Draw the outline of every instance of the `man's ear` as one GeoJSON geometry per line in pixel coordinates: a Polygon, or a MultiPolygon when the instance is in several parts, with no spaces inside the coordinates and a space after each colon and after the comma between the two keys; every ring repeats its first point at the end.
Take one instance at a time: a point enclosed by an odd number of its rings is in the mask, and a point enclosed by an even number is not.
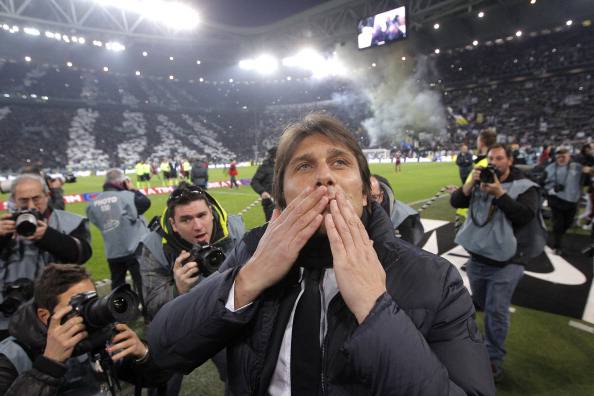
{"type": "Polygon", "coordinates": [[[168,220],[174,232],[178,232],[175,225],[175,221],[171,218],[168,219],[168,220]]]}
{"type": "Polygon", "coordinates": [[[37,308],[36,313],[39,320],[47,326],[49,326],[49,322],[51,315],[51,314],[48,309],[42,308],[37,308]]]}

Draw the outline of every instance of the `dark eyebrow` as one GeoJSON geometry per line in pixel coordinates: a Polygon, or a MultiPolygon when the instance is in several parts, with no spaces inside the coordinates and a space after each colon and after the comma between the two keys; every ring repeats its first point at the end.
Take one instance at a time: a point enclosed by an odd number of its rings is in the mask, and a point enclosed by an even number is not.
{"type": "Polygon", "coordinates": [[[327,151],[328,155],[332,157],[341,156],[351,156],[349,152],[336,148],[332,148],[327,151]]]}
{"type": "Polygon", "coordinates": [[[309,153],[305,153],[305,154],[299,156],[295,158],[290,161],[289,165],[291,165],[295,163],[304,161],[307,162],[313,162],[314,160],[313,155],[309,153]]]}

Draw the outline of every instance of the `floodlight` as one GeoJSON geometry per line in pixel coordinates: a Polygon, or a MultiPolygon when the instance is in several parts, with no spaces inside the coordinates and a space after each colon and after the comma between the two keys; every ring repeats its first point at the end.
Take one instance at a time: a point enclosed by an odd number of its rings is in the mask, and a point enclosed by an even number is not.
{"type": "Polygon", "coordinates": [[[136,76],[140,76],[141,74],[141,72],[137,70],[135,73],[136,76]]]}
{"type": "Polygon", "coordinates": [[[567,26],[571,26],[573,23],[573,21],[571,20],[567,20],[566,23],[567,26]]]}
{"type": "Polygon", "coordinates": [[[23,30],[25,34],[31,35],[34,36],[38,36],[40,35],[40,31],[38,29],[29,27],[25,27],[23,30]]]}
{"type": "Polygon", "coordinates": [[[49,38],[53,39],[54,37],[54,33],[50,31],[45,31],[45,35],[48,39],[49,38]]]}
{"type": "Polygon", "coordinates": [[[103,69],[104,72],[108,72],[109,70],[110,69],[106,66],[104,66],[103,69]]]}
{"type": "Polygon", "coordinates": [[[200,77],[199,80],[200,82],[204,82],[204,78],[200,77]]]}
{"type": "Polygon", "coordinates": [[[434,50],[435,55],[436,54],[439,54],[440,53],[440,49],[438,48],[434,50]]]}
{"type": "Polygon", "coordinates": [[[406,61],[406,56],[402,56],[401,60],[402,58],[402,61],[406,61]]]}
{"type": "Polygon", "coordinates": [[[439,23],[435,23],[433,26],[434,29],[437,30],[440,28],[440,24],[439,23]]]}
{"type": "Polygon", "coordinates": [[[101,41],[97,40],[93,40],[92,44],[95,46],[100,47],[104,46],[103,45],[103,43],[101,41]]]}
{"type": "Polygon", "coordinates": [[[72,67],[73,65],[73,63],[69,61],[69,62],[66,63],[67,67],[72,67]]]}
{"type": "Polygon", "coordinates": [[[112,42],[107,42],[106,45],[105,45],[108,50],[111,50],[115,52],[120,52],[125,50],[126,48],[125,46],[118,42],[114,42],[116,41],[112,42]]]}
{"type": "Polygon", "coordinates": [[[478,18],[483,18],[485,14],[483,11],[481,11],[477,14],[478,18]]]}
{"type": "Polygon", "coordinates": [[[292,77],[291,76],[287,76],[286,79],[287,81],[291,81],[292,79],[292,77]]]}
{"type": "Polygon", "coordinates": [[[78,43],[78,37],[76,36],[72,36],[71,39],[72,42],[78,43]]]}
{"type": "Polygon", "coordinates": [[[7,98],[10,98],[10,96],[11,95],[7,94],[2,95],[7,98]]]}
{"type": "Polygon", "coordinates": [[[200,60],[196,60],[196,64],[199,65],[201,64],[201,61],[200,60]]]}
{"type": "Polygon", "coordinates": [[[47,101],[49,99],[48,96],[42,96],[41,99],[47,101]]]}
{"type": "Polygon", "coordinates": [[[26,62],[30,62],[32,60],[30,56],[25,56],[25,58],[24,58],[26,62]]]}
{"type": "Polygon", "coordinates": [[[55,39],[61,41],[62,39],[62,35],[59,33],[55,33],[54,36],[55,39]]]}
{"type": "Polygon", "coordinates": [[[160,0],[94,0],[101,5],[115,7],[127,11],[133,12],[141,15],[156,22],[161,23],[173,29],[179,30],[186,29],[193,29],[199,24],[199,15],[195,10],[185,4],[160,0]]]}
{"type": "Polygon", "coordinates": [[[35,99],[36,97],[37,99],[37,95],[35,94],[30,94],[30,97],[35,99]]]}
{"type": "Polygon", "coordinates": [[[172,57],[171,55],[169,58],[170,61],[173,61],[174,59],[173,55],[172,57]]]}
{"type": "Polygon", "coordinates": [[[4,25],[3,23],[2,28],[7,31],[10,29],[9,25],[5,24],[4,25]]]}
{"type": "Polygon", "coordinates": [[[229,78],[228,82],[231,83],[235,82],[234,81],[234,79],[233,78],[229,78]]]}
{"type": "Polygon", "coordinates": [[[532,5],[534,5],[536,2],[536,0],[531,0],[530,3],[532,5]]]}
{"type": "Polygon", "coordinates": [[[173,75],[169,75],[169,79],[172,80],[174,80],[175,77],[173,75]]]}
{"type": "Polygon", "coordinates": [[[377,66],[375,62],[374,62],[370,65],[375,68],[377,66]]]}
{"type": "Polygon", "coordinates": [[[522,32],[523,31],[519,30],[515,33],[516,37],[520,37],[522,36],[522,32]]]}
{"type": "Polygon", "coordinates": [[[143,51],[142,54],[143,58],[144,57],[148,56],[148,52],[147,51],[143,51]]]}
{"type": "Polygon", "coordinates": [[[67,35],[63,35],[62,38],[63,41],[67,43],[70,43],[70,39],[67,35]]]}
{"type": "Polygon", "coordinates": [[[475,40],[472,42],[473,46],[476,46],[480,43],[476,40],[475,40]]]}
{"type": "Polygon", "coordinates": [[[84,44],[86,43],[86,39],[83,37],[79,37],[79,44],[84,44]]]}

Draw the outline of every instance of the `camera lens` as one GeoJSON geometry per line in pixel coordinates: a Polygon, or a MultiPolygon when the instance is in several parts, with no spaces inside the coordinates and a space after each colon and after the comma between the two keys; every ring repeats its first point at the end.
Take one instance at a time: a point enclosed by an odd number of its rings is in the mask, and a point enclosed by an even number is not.
{"type": "Polygon", "coordinates": [[[121,314],[126,312],[128,308],[128,301],[123,297],[117,297],[113,299],[112,304],[114,311],[121,314]]]}

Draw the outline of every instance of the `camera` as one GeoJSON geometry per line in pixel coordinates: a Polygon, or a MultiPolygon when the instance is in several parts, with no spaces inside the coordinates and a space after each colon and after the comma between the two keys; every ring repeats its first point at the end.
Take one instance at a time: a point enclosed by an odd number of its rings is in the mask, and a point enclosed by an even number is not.
{"type": "Polygon", "coordinates": [[[206,277],[217,271],[218,269],[225,259],[225,255],[222,249],[208,244],[202,245],[197,244],[193,246],[190,252],[190,257],[183,262],[184,265],[190,262],[198,262],[199,273],[206,277]]]}
{"type": "Polygon", "coordinates": [[[139,315],[139,298],[127,283],[116,288],[107,296],[99,298],[96,291],[90,291],[77,294],[72,297],[69,303],[72,309],[69,313],[62,318],[62,324],[74,316],[80,315],[83,319],[84,324],[89,335],[86,339],[77,344],[73,356],[88,352],[97,351],[104,347],[114,334],[113,324],[117,322],[124,323],[134,321],[139,315]]]}
{"type": "Polygon", "coordinates": [[[12,216],[12,220],[16,222],[16,233],[22,236],[27,237],[32,235],[36,232],[37,228],[37,220],[42,220],[43,216],[38,210],[32,208],[30,209],[18,209],[12,216]]]}
{"type": "Polygon", "coordinates": [[[565,187],[564,185],[560,184],[555,184],[553,188],[553,189],[555,193],[563,192],[565,187]]]}
{"type": "Polygon", "coordinates": [[[497,168],[493,165],[489,164],[486,168],[482,168],[480,174],[479,179],[481,183],[485,183],[489,184],[495,182],[495,176],[499,177],[501,175],[500,174],[497,168]]]}
{"type": "Polygon", "coordinates": [[[34,293],[34,282],[27,278],[20,278],[13,282],[5,283],[3,291],[3,301],[0,305],[0,311],[5,317],[9,317],[16,312],[16,311],[21,304],[31,299],[34,293]]]}

